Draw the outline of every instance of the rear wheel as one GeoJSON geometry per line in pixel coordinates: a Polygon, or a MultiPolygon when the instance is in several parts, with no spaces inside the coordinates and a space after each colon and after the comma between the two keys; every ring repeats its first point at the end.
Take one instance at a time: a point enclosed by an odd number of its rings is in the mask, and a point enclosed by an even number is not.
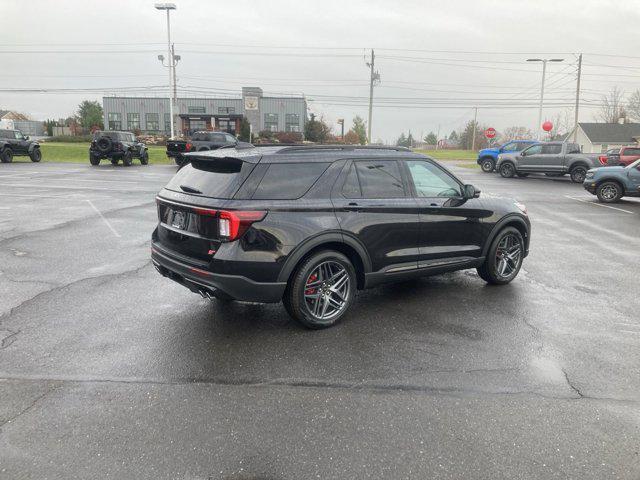
{"type": "Polygon", "coordinates": [[[283,298],[284,305],[290,315],[307,328],[316,329],[326,328],[335,324],[344,316],[354,300],[356,287],[356,272],[348,258],[339,252],[331,251],[322,251],[313,255],[300,264],[290,279],[283,298]]]}
{"type": "Polygon", "coordinates": [[[123,165],[127,167],[132,165],[132,156],[131,152],[126,152],[122,158],[123,164],[123,165]]]}
{"type": "Polygon", "coordinates": [[[597,187],[596,192],[598,198],[600,202],[607,203],[613,203],[617,202],[621,199],[623,195],[623,191],[621,185],[616,182],[604,182],[597,187]]]}
{"type": "Polygon", "coordinates": [[[94,166],[98,166],[100,162],[100,158],[94,155],[94,154],[90,152],[90,158],[89,156],[90,164],[94,166]]]}
{"type": "Polygon", "coordinates": [[[11,149],[7,147],[2,153],[0,157],[0,160],[4,163],[11,163],[13,159],[13,153],[11,149]]]}
{"type": "Polygon", "coordinates": [[[142,154],[140,158],[140,161],[142,165],[148,165],[149,161],[149,156],[148,151],[145,150],[142,154]]]}
{"type": "Polygon", "coordinates": [[[516,171],[515,170],[515,166],[510,162],[504,162],[500,167],[500,175],[505,178],[511,178],[515,175],[516,171]]]}
{"type": "Polygon", "coordinates": [[[40,162],[42,158],[42,154],[40,148],[35,148],[30,155],[30,158],[32,162],[40,162]]]}
{"type": "Polygon", "coordinates": [[[488,173],[492,172],[495,168],[495,163],[493,159],[489,157],[481,159],[481,168],[483,172],[488,173]]]}
{"type": "Polygon", "coordinates": [[[585,166],[579,165],[574,167],[573,167],[570,173],[570,175],[572,182],[577,183],[583,183],[586,177],[587,169],[585,166]]]}
{"type": "Polygon", "coordinates": [[[507,227],[499,233],[492,242],[483,265],[477,268],[477,272],[482,279],[491,284],[498,285],[503,285],[512,281],[517,275],[521,267],[524,255],[524,242],[521,234],[515,227],[507,227]]]}

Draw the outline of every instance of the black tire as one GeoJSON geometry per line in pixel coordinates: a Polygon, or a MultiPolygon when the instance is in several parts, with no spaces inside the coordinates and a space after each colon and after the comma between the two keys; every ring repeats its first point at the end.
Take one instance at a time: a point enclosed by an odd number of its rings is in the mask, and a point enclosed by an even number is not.
{"type": "Polygon", "coordinates": [[[624,193],[622,187],[619,183],[612,181],[606,181],[597,186],[596,194],[600,202],[605,203],[614,203],[619,201],[622,197],[624,193]]]}
{"type": "Polygon", "coordinates": [[[320,251],[305,259],[296,269],[289,280],[283,299],[286,310],[294,319],[306,327],[312,329],[320,329],[332,326],[342,319],[354,301],[357,286],[356,273],[354,267],[346,256],[336,251],[320,251]],[[331,278],[344,274],[347,278],[338,286],[339,282],[345,277],[340,276],[337,283],[321,281],[323,275],[316,270],[323,269],[326,277],[331,278]],[[312,312],[313,297],[317,298],[314,305],[324,309],[317,315],[312,312]],[[330,303],[329,297],[337,304],[341,304],[339,309],[330,303]],[[329,307],[334,311],[330,314],[323,314],[329,307]],[[337,288],[341,289],[340,293],[334,292],[337,288]],[[337,298],[344,300],[335,302],[337,298]],[[312,280],[315,274],[316,280],[312,280]]]}
{"type": "Polygon", "coordinates": [[[529,174],[527,173],[517,173],[517,176],[520,178],[525,178],[529,176],[529,174]]]}
{"type": "Polygon", "coordinates": [[[149,161],[149,155],[147,150],[144,150],[140,158],[141,165],[148,165],[149,161]]]}
{"type": "Polygon", "coordinates": [[[36,163],[41,161],[42,157],[42,154],[40,148],[35,148],[30,155],[30,157],[31,161],[36,163]]]}
{"type": "Polygon", "coordinates": [[[570,170],[570,175],[572,182],[577,183],[583,183],[586,177],[587,169],[588,168],[582,165],[578,165],[574,167],[570,170]]]}
{"type": "Polygon", "coordinates": [[[10,148],[6,148],[2,153],[0,156],[0,161],[3,163],[11,163],[13,159],[13,153],[11,149],[10,148]]]}
{"type": "Polygon", "coordinates": [[[100,158],[96,156],[92,153],[90,151],[89,160],[91,165],[94,166],[98,166],[100,162],[100,158]]]}
{"type": "Polygon", "coordinates": [[[117,158],[112,158],[110,161],[112,165],[117,166],[119,162],[119,159],[117,158]]]}
{"type": "Polygon", "coordinates": [[[477,268],[478,275],[489,284],[498,285],[503,285],[511,282],[517,275],[521,267],[524,256],[524,242],[521,234],[515,227],[507,227],[500,231],[492,242],[483,265],[477,268]],[[512,238],[517,244],[519,248],[519,254],[516,262],[505,260],[510,269],[509,274],[505,276],[499,272],[500,262],[504,257],[503,253],[498,251],[501,244],[506,237],[512,238]]]}
{"type": "Polygon", "coordinates": [[[131,152],[125,152],[124,156],[122,157],[123,165],[126,167],[132,166],[133,160],[131,152]]]}
{"type": "Polygon", "coordinates": [[[486,157],[481,159],[481,163],[480,164],[482,171],[486,173],[490,173],[494,171],[495,169],[495,161],[490,157],[486,157]]]}
{"type": "Polygon", "coordinates": [[[500,170],[499,168],[500,175],[504,178],[513,178],[516,173],[515,167],[513,163],[509,162],[505,162],[500,165],[500,170]]]}
{"type": "Polygon", "coordinates": [[[99,138],[96,143],[96,147],[101,153],[105,154],[111,151],[111,150],[113,146],[113,142],[111,138],[107,136],[102,136],[104,137],[99,138]]]}

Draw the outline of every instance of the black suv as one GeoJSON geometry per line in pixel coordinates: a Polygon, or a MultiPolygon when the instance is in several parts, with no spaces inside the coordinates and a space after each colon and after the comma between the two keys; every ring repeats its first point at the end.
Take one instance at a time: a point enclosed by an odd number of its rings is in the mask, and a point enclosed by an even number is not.
{"type": "Polygon", "coordinates": [[[250,144],[238,141],[236,137],[226,132],[214,131],[195,131],[188,140],[167,140],[166,156],[174,159],[177,165],[182,166],[188,162],[188,158],[184,154],[191,152],[197,152],[213,150],[223,147],[235,146],[246,147],[250,146],[250,144]]]}
{"type": "Polygon", "coordinates": [[[89,153],[89,157],[91,165],[97,166],[102,159],[109,159],[113,165],[117,165],[119,160],[122,160],[124,166],[131,166],[134,158],[139,158],[142,165],[147,165],[149,160],[148,149],[145,144],[138,141],[133,133],[118,131],[99,131],[94,133],[93,139],[90,146],[89,153]]]}
{"type": "Polygon", "coordinates": [[[340,320],[353,302],[356,290],[387,282],[475,267],[480,277],[491,284],[506,284],[515,278],[529,249],[530,225],[524,205],[504,199],[479,199],[479,191],[461,181],[431,158],[400,148],[291,146],[272,147],[230,148],[190,155],[191,164],[180,170],[157,196],[159,223],[152,236],[152,261],[160,273],[205,297],[260,302],[283,302],[289,314],[309,328],[327,327],[340,320]]]}
{"type": "Polygon", "coordinates": [[[40,162],[42,156],[39,143],[35,141],[30,140],[29,136],[25,136],[20,130],[0,130],[0,160],[4,163],[8,163],[12,162],[14,156],[29,156],[32,162],[40,162]]]}

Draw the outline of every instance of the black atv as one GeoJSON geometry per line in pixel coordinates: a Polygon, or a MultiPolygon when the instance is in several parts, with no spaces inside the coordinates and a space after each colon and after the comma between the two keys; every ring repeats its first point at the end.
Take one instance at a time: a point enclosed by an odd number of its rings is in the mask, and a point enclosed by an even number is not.
{"type": "Polygon", "coordinates": [[[40,162],[42,155],[40,148],[40,144],[36,141],[30,140],[28,136],[23,135],[20,130],[0,130],[0,160],[3,164],[12,162],[14,156],[29,156],[32,162],[40,162]]]}
{"type": "Polygon", "coordinates": [[[144,143],[138,142],[133,133],[117,131],[99,131],[95,133],[89,149],[89,158],[91,165],[97,166],[102,159],[109,159],[113,165],[117,165],[121,159],[124,166],[131,166],[134,158],[139,158],[141,165],[147,165],[149,161],[148,149],[144,143]]]}

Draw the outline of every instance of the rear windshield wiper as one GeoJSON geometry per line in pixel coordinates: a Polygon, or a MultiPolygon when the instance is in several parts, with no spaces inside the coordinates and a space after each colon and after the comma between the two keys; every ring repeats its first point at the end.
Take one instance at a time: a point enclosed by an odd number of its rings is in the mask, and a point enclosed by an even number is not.
{"type": "Polygon", "coordinates": [[[184,185],[180,185],[180,188],[184,191],[190,193],[198,194],[202,194],[203,192],[197,189],[184,185]]]}

